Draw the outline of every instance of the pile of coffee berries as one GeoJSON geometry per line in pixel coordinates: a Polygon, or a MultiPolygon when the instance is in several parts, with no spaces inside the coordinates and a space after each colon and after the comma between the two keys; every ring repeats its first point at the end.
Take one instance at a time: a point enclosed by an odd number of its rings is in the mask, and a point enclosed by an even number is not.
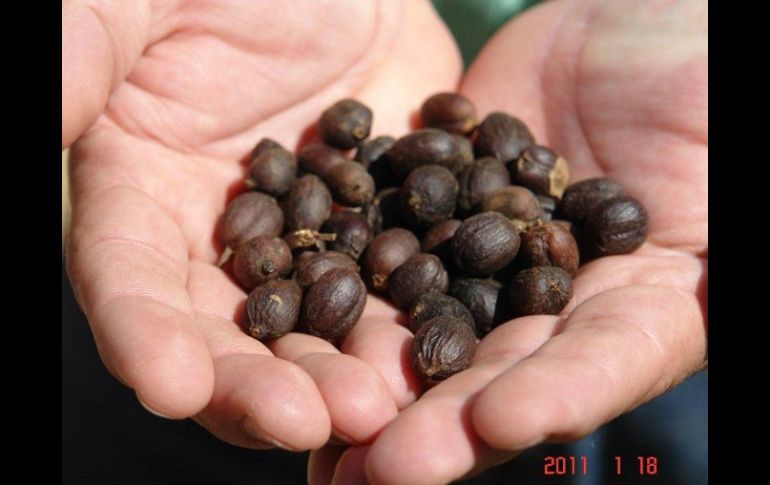
{"type": "Polygon", "coordinates": [[[428,382],[438,382],[470,366],[478,340],[505,321],[519,316],[561,313],[572,296],[572,279],[581,263],[601,256],[630,253],[642,245],[648,232],[648,218],[643,206],[609,178],[588,179],[570,185],[568,162],[548,147],[538,145],[524,122],[504,112],[493,112],[478,123],[473,103],[458,94],[442,93],[429,97],[422,105],[421,118],[424,128],[397,139],[386,136],[369,139],[373,116],[371,109],[353,99],[340,100],[321,114],[318,126],[321,143],[307,144],[296,155],[271,139],[261,139],[252,152],[245,185],[249,190],[229,202],[218,229],[219,240],[235,254],[226,268],[249,294],[245,307],[248,334],[260,340],[276,338],[293,331],[305,332],[337,344],[361,318],[368,291],[389,298],[395,306],[408,314],[408,326],[415,335],[409,355],[414,372],[428,382]]]}

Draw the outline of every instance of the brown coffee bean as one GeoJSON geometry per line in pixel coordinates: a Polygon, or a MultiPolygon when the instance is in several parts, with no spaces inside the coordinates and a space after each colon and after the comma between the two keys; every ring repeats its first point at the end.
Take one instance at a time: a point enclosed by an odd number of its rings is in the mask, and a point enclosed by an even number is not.
{"type": "Polygon", "coordinates": [[[441,316],[425,322],[415,335],[410,351],[410,363],[412,369],[418,377],[429,382],[437,382],[442,381],[469,367],[475,354],[477,343],[474,331],[468,324],[459,318],[441,316]]]}
{"type": "Polygon", "coordinates": [[[557,266],[566,271],[570,276],[574,276],[579,266],[579,253],[578,244],[569,229],[558,223],[551,222],[533,227],[523,234],[518,258],[524,268],[536,266],[557,266]]]}
{"type": "Polygon", "coordinates": [[[296,248],[291,250],[293,260],[294,260],[296,266],[296,261],[300,258],[307,257],[324,252],[326,252],[326,247],[324,241],[319,241],[317,245],[315,246],[304,248],[296,248]]]}
{"type": "Polygon", "coordinates": [[[217,229],[217,235],[220,242],[224,245],[234,249],[248,240],[258,236],[266,236],[275,237],[281,234],[284,223],[284,216],[276,201],[273,197],[257,192],[247,192],[236,197],[228,204],[217,229]]]}
{"type": "Polygon", "coordinates": [[[542,209],[538,200],[530,190],[519,186],[510,186],[488,193],[484,198],[480,206],[480,211],[493,211],[502,214],[514,223],[521,233],[524,231],[542,215],[542,209]]]}
{"type": "Polygon", "coordinates": [[[316,175],[306,175],[297,179],[289,192],[282,202],[286,231],[291,232],[302,229],[319,230],[322,225],[331,214],[332,208],[332,197],[326,185],[316,175]]]}
{"type": "Polygon", "coordinates": [[[307,291],[303,300],[301,315],[301,319],[308,328],[311,334],[332,342],[336,342],[345,336],[358,321],[364,309],[367,295],[366,288],[358,274],[350,270],[342,268],[335,268],[324,273],[307,291]]]}
{"type": "Polygon", "coordinates": [[[284,149],[284,148],[281,144],[274,140],[266,137],[260,140],[254,148],[251,155],[250,159],[252,160],[258,157],[263,153],[271,149],[277,148],[284,149]]]}
{"type": "Polygon", "coordinates": [[[507,320],[508,316],[504,300],[501,295],[505,287],[499,282],[492,279],[458,278],[451,282],[448,294],[455,298],[468,308],[473,317],[477,336],[481,339],[492,330],[507,320]]]}
{"type": "Polygon", "coordinates": [[[503,268],[513,260],[519,250],[520,238],[516,226],[509,220],[497,212],[483,212],[465,220],[456,231],[452,241],[452,251],[455,263],[459,269],[475,276],[487,276],[503,268]]]}
{"type": "Polygon", "coordinates": [[[406,177],[411,171],[420,166],[433,164],[443,166],[455,174],[460,172],[468,163],[467,146],[458,140],[465,139],[437,129],[423,129],[401,137],[395,143],[386,153],[393,173],[398,177],[406,177]]]}
{"type": "Polygon", "coordinates": [[[640,247],[646,239],[649,227],[649,219],[646,211],[639,201],[627,196],[607,200],[599,204],[590,211],[585,219],[584,236],[590,257],[597,257],[630,253],[640,247]]]}
{"type": "Polygon", "coordinates": [[[458,206],[464,213],[468,214],[480,204],[485,196],[499,189],[510,186],[511,180],[507,169],[503,163],[493,157],[485,157],[477,160],[462,172],[458,178],[460,189],[458,200],[458,206]]]}
{"type": "Polygon", "coordinates": [[[281,148],[273,148],[262,152],[259,156],[252,159],[249,166],[248,172],[248,176],[245,182],[249,189],[260,191],[276,197],[280,197],[289,191],[296,178],[297,164],[295,156],[290,152],[281,148]]]}
{"type": "Polygon", "coordinates": [[[413,233],[401,228],[393,228],[384,231],[375,237],[363,253],[361,260],[364,280],[371,289],[378,292],[386,292],[388,288],[388,279],[393,271],[413,255],[418,253],[420,249],[419,242],[413,233]]]}
{"type": "Polygon", "coordinates": [[[385,159],[385,154],[390,147],[395,143],[396,139],[389,136],[380,136],[373,139],[368,140],[362,143],[358,148],[354,157],[354,159],[360,163],[365,167],[369,167],[373,163],[384,162],[385,164],[389,163],[385,159]]]}
{"type": "Polygon", "coordinates": [[[562,269],[554,266],[538,266],[519,272],[512,281],[508,293],[508,299],[511,305],[513,316],[518,317],[529,315],[558,315],[567,305],[572,295],[572,282],[568,273],[562,269]]]}
{"type": "Polygon", "coordinates": [[[558,200],[552,197],[538,194],[535,194],[537,199],[540,204],[541,208],[541,212],[540,219],[545,222],[551,221],[553,219],[553,215],[555,211],[558,200]]]}
{"type": "Polygon", "coordinates": [[[419,296],[430,291],[446,292],[449,285],[449,278],[447,273],[438,257],[432,254],[420,253],[412,256],[392,272],[389,279],[389,294],[394,304],[402,310],[408,310],[419,296]]]}
{"type": "Polygon", "coordinates": [[[570,233],[578,244],[579,251],[581,255],[587,254],[587,250],[585,242],[585,238],[583,236],[583,226],[580,224],[575,224],[569,221],[559,219],[555,219],[549,222],[561,226],[562,228],[570,233]]]}
{"type": "Polygon", "coordinates": [[[372,203],[377,206],[377,210],[379,214],[379,221],[375,219],[373,225],[376,234],[391,228],[405,225],[401,208],[400,195],[400,188],[396,187],[389,187],[379,191],[376,195],[372,203]]]}
{"type": "MultiPolygon", "coordinates": [[[[489,276],[489,278],[493,279],[505,285],[509,284],[512,279],[516,274],[523,269],[520,260],[521,247],[519,253],[515,259],[510,263],[501,269],[489,276]]],[[[520,237],[522,235],[520,232],[520,237]]]]}
{"type": "Polygon", "coordinates": [[[322,254],[327,251],[318,251],[307,250],[303,251],[298,251],[298,253],[295,257],[293,254],[293,264],[294,272],[292,276],[296,279],[296,270],[303,264],[311,258],[319,254],[322,254]]]}
{"type": "Polygon", "coordinates": [[[588,214],[595,207],[604,201],[620,196],[625,195],[625,191],[616,181],[606,178],[594,178],[581,181],[573,184],[568,187],[563,194],[555,213],[558,218],[565,219],[578,224],[582,223],[588,214]]]}
{"type": "Polygon", "coordinates": [[[302,148],[297,157],[299,169],[305,174],[312,174],[324,179],[331,168],[336,165],[348,161],[342,152],[334,148],[321,144],[316,143],[314,144],[309,144],[302,148]]]}
{"type": "Polygon", "coordinates": [[[408,328],[415,334],[424,323],[436,317],[442,316],[455,317],[465,322],[475,330],[475,323],[472,315],[468,309],[457,299],[434,290],[418,296],[409,310],[408,319],[408,328]]]}
{"type": "Polygon", "coordinates": [[[375,186],[379,190],[389,187],[394,187],[400,185],[400,179],[393,172],[391,168],[391,163],[387,155],[388,150],[396,143],[396,139],[388,136],[384,136],[367,141],[361,146],[356,154],[355,158],[366,167],[375,182],[375,186]]]}
{"type": "Polygon", "coordinates": [[[284,235],[283,239],[289,247],[294,258],[298,257],[301,254],[308,252],[322,252],[326,250],[326,241],[333,241],[336,237],[332,234],[327,234],[316,231],[305,229],[294,231],[284,235]]]}
{"type": "Polygon", "coordinates": [[[580,240],[581,238],[577,236],[577,234],[575,231],[576,224],[566,220],[555,219],[549,222],[560,226],[564,229],[570,232],[576,240],[580,240]]]}
{"type": "Polygon", "coordinates": [[[245,289],[250,290],[266,281],[284,276],[292,269],[292,258],[290,250],[286,243],[281,238],[273,237],[259,236],[248,241],[236,249],[233,261],[233,273],[235,278],[245,289]]]}
{"type": "Polygon", "coordinates": [[[292,331],[297,324],[302,297],[302,292],[300,288],[294,281],[275,279],[256,287],[249,295],[246,304],[246,312],[248,320],[248,333],[253,337],[259,340],[266,340],[280,337],[292,331]]]}
{"type": "Polygon", "coordinates": [[[476,115],[475,108],[469,99],[456,93],[442,92],[433,95],[426,99],[421,108],[421,118],[424,126],[436,128],[452,133],[464,135],[468,134],[475,128],[476,122],[476,115]]]}
{"type": "Polygon", "coordinates": [[[382,230],[382,216],[379,204],[376,197],[373,200],[363,206],[362,207],[360,213],[368,223],[374,237],[376,235],[382,230]]]}
{"type": "Polygon", "coordinates": [[[421,228],[428,227],[447,219],[451,218],[455,210],[459,187],[458,181],[448,169],[438,165],[423,165],[413,170],[405,180],[400,194],[403,217],[406,223],[415,228],[421,228]]]}
{"type": "Polygon", "coordinates": [[[372,229],[364,215],[350,211],[338,211],[330,216],[324,224],[322,228],[323,232],[336,235],[335,239],[328,244],[329,249],[346,254],[357,260],[374,237],[372,229]]]}
{"type": "Polygon", "coordinates": [[[480,123],[475,132],[475,152],[477,157],[494,156],[504,163],[508,163],[517,160],[524,150],[535,143],[534,138],[526,125],[519,119],[502,112],[492,112],[480,123]]]}
{"type": "Polygon", "coordinates": [[[476,158],[474,154],[474,148],[470,139],[462,135],[450,133],[450,135],[458,146],[459,148],[459,153],[460,165],[458,169],[455,173],[458,174],[472,165],[476,158]]]}
{"type": "Polygon", "coordinates": [[[312,174],[324,179],[333,166],[349,161],[342,152],[334,148],[318,143],[311,143],[300,150],[297,156],[297,161],[301,175],[312,174]]]}
{"type": "Polygon", "coordinates": [[[355,99],[344,99],[334,104],[323,112],[319,121],[319,134],[322,140],[328,145],[342,149],[352,148],[369,136],[373,117],[371,109],[355,99]]]}
{"type": "Polygon", "coordinates": [[[345,254],[335,251],[327,251],[322,253],[318,253],[309,256],[300,261],[295,262],[295,271],[294,278],[301,288],[305,289],[309,287],[328,271],[332,269],[343,268],[357,273],[361,270],[352,258],[345,254]]]}
{"type": "Polygon", "coordinates": [[[451,272],[449,267],[454,265],[452,256],[451,243],[453,237],[459,227],[463,222],[458,219],[450,219],[434,225],[426,231],[421,240],[421,252],[434,254],[439,257],[447,270],[451,272]]]}
{"type": "Polygon", "coordinates": [[[347,206],[356,207],[363,205],[371,201],[374,196],[375,190],[374,180],[364,167],[359,163],[351,161],[345,161],[334,166],[328,171],[325,180],[333,195],[334,200],[340,204],[347,206]]]}
{"type": "Polygon", "coordinates": [[[511,165],[512,178],[516,184],[527,187],[535,193],[560,198],[568,185],[570,176],[567,162],[563,157],[559,156],[547,147],[538,145],[532,145],[526,149],[515,163],[511,165]]]}

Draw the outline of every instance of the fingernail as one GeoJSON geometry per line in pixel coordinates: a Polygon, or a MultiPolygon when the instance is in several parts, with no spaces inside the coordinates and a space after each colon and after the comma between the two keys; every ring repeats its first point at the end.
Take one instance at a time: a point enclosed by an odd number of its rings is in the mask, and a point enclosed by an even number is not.
{"type": "Polygon", "coordinates": [[[292,448],[281,442],[269,435],[264,433],[261,428],[254,419],[248,416],[244,416],[241,421],[241,428],[245,433],[254,439],[283,449],[293,451],[292,448]]]}
{"type": "Polygon", "coordinates": [[[154,415],[165,419],[175,419],[171,417],[163,414],[157,411],[152,408],[140,398],[138,394],[137,395],[137,399],[142,406],[149,412],[154,415]]]}

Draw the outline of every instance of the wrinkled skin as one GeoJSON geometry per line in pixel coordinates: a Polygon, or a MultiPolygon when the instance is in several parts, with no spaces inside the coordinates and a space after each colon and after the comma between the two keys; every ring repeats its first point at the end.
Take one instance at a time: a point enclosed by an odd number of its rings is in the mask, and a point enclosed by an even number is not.
{"type": "Polygon", "coordinates": [[[550,1],[513,20],[492,39],[460,83],[459,53],[434,13],[424,2],[311,2],[286,10],[278,2],[193,1],[97,3],[63,3],[62,147],[73,145],[71,170],[73,218],[68,244],[68,268],[78,300],[90,321],[101,356],[114,376],[133,389],[146,407],[173,419],[191,416],[222,440],[252,448],[318,449],[332,436],[351,446],[327,446],[310,455],[310,483],[359,483],[365,476],[375,483],[433,483],[449,481],[488,468],[543,440],[574,440],[675,385],[707,363],[707,2],[550,1]],[[271,136],[291,150],[322,110],[340,98],[353,96],[369,105],[375,114],[372,136],[408,132],[408,116],[430,94],[457,88],[475,104],[480,118],[494,110],[509,111],[527,122],[538,142],[551,146],[570,161],[573,180],[605,175],[613,177],[648,208],[651,223],[648,242],[632,255],[606,257],[582,267],[575,280],[575,297],[560,316],[530,316],[499,326],[480,344],[472,367],[437,385],[412,405],[422,391],[401,351],[412,337],[392,307],[370,296],[363,318],[341,344],[342,354],[318,338],[292,333],[266,346],[242,333],[235,321],[245,294],[215,266],[219,251],[212,232],[228,198],[243,188],[244,160],[260,137],[271,136]]]}

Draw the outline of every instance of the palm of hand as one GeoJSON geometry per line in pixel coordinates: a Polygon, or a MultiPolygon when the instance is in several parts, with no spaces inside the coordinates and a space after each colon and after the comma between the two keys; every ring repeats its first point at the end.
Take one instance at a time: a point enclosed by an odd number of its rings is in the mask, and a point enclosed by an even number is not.
{"type": "MultiPolygon", "coordinates": [[[[406,114],[431,92],[453,89],[458,73],[456,54],[440,30],[431,46],[415,32],[438,28],[423,7],[404,7],[405,11],[352,9],[349,38],[303,36],[300,24],[283,29],[280,46],[270,25],[247,23],[259,13],[210,6],[197,13],[203,21],[156,44],[136,63],[129,80],[115,91],[103,116],[75,148],[73,174],[75,216],[71,241],[71,272],[106,364],[151,407],[171,416],[191,415],[212,399],[198,419],[217,435],[236,444],[257,447],[276,440],[291,448],[318,447],[328,436],[330,423],[337,437],[349,443],[366,443],[421,392],[402,356],[410,332],[395,323],[395,312],[372,297],[360,323],[341,349],[359,359],[340,355],[327,344],[307,336],[289,335],[267,348],[244,335],[233,321],[245,295],[213,265],[217,252],[211,229],[244,172],[240,160],[261,136],[271,136],[293,148],[299,132],[328,104],[344,96],[355,95],[374,108],[376,132],[398,134],[407,131],[406,114]],[[296,365],[270,357],[270,351],[296,365]],[[409,19],[399,32],[400,17],[409,19]]],[[[387,427],[372,447],[349,447],[337,472],[359,474],[366,459],[370,476],[402,482],[418,476],[447,481],[508,456],[491,452],[481,439],[501,449],[520,449],[543,439],[576,437],[672,385],[699,366],[705,347],[703,317],[707,215],[706,194],[705,47],[695,44],[649,61],[645,50],[657,46],[628,36],[660,23],[651,6],[638,30],[618,28],[617,12],[555,2],[539,9],[499,35],[467,75],[461,87],[483,113],[503,109],[524,118],[539,139],[569,156],[575,180],[607,173],[647,206],[653,223],[649,243],[634,255],[609,258],[586,265],[575,281],[575,299],[562,317],[528,317],[502,326],[481,345],[473,368],[434,388],[387,427]],[[544,48],[530,53],[520,46],[526,41],[544,48]]],[[[341,450],[323,450],[311,460],[315,477],[337,461],[341,450]]],[[[311,12],[314,18],[335,18],[340,12],[311,12]]]]}

